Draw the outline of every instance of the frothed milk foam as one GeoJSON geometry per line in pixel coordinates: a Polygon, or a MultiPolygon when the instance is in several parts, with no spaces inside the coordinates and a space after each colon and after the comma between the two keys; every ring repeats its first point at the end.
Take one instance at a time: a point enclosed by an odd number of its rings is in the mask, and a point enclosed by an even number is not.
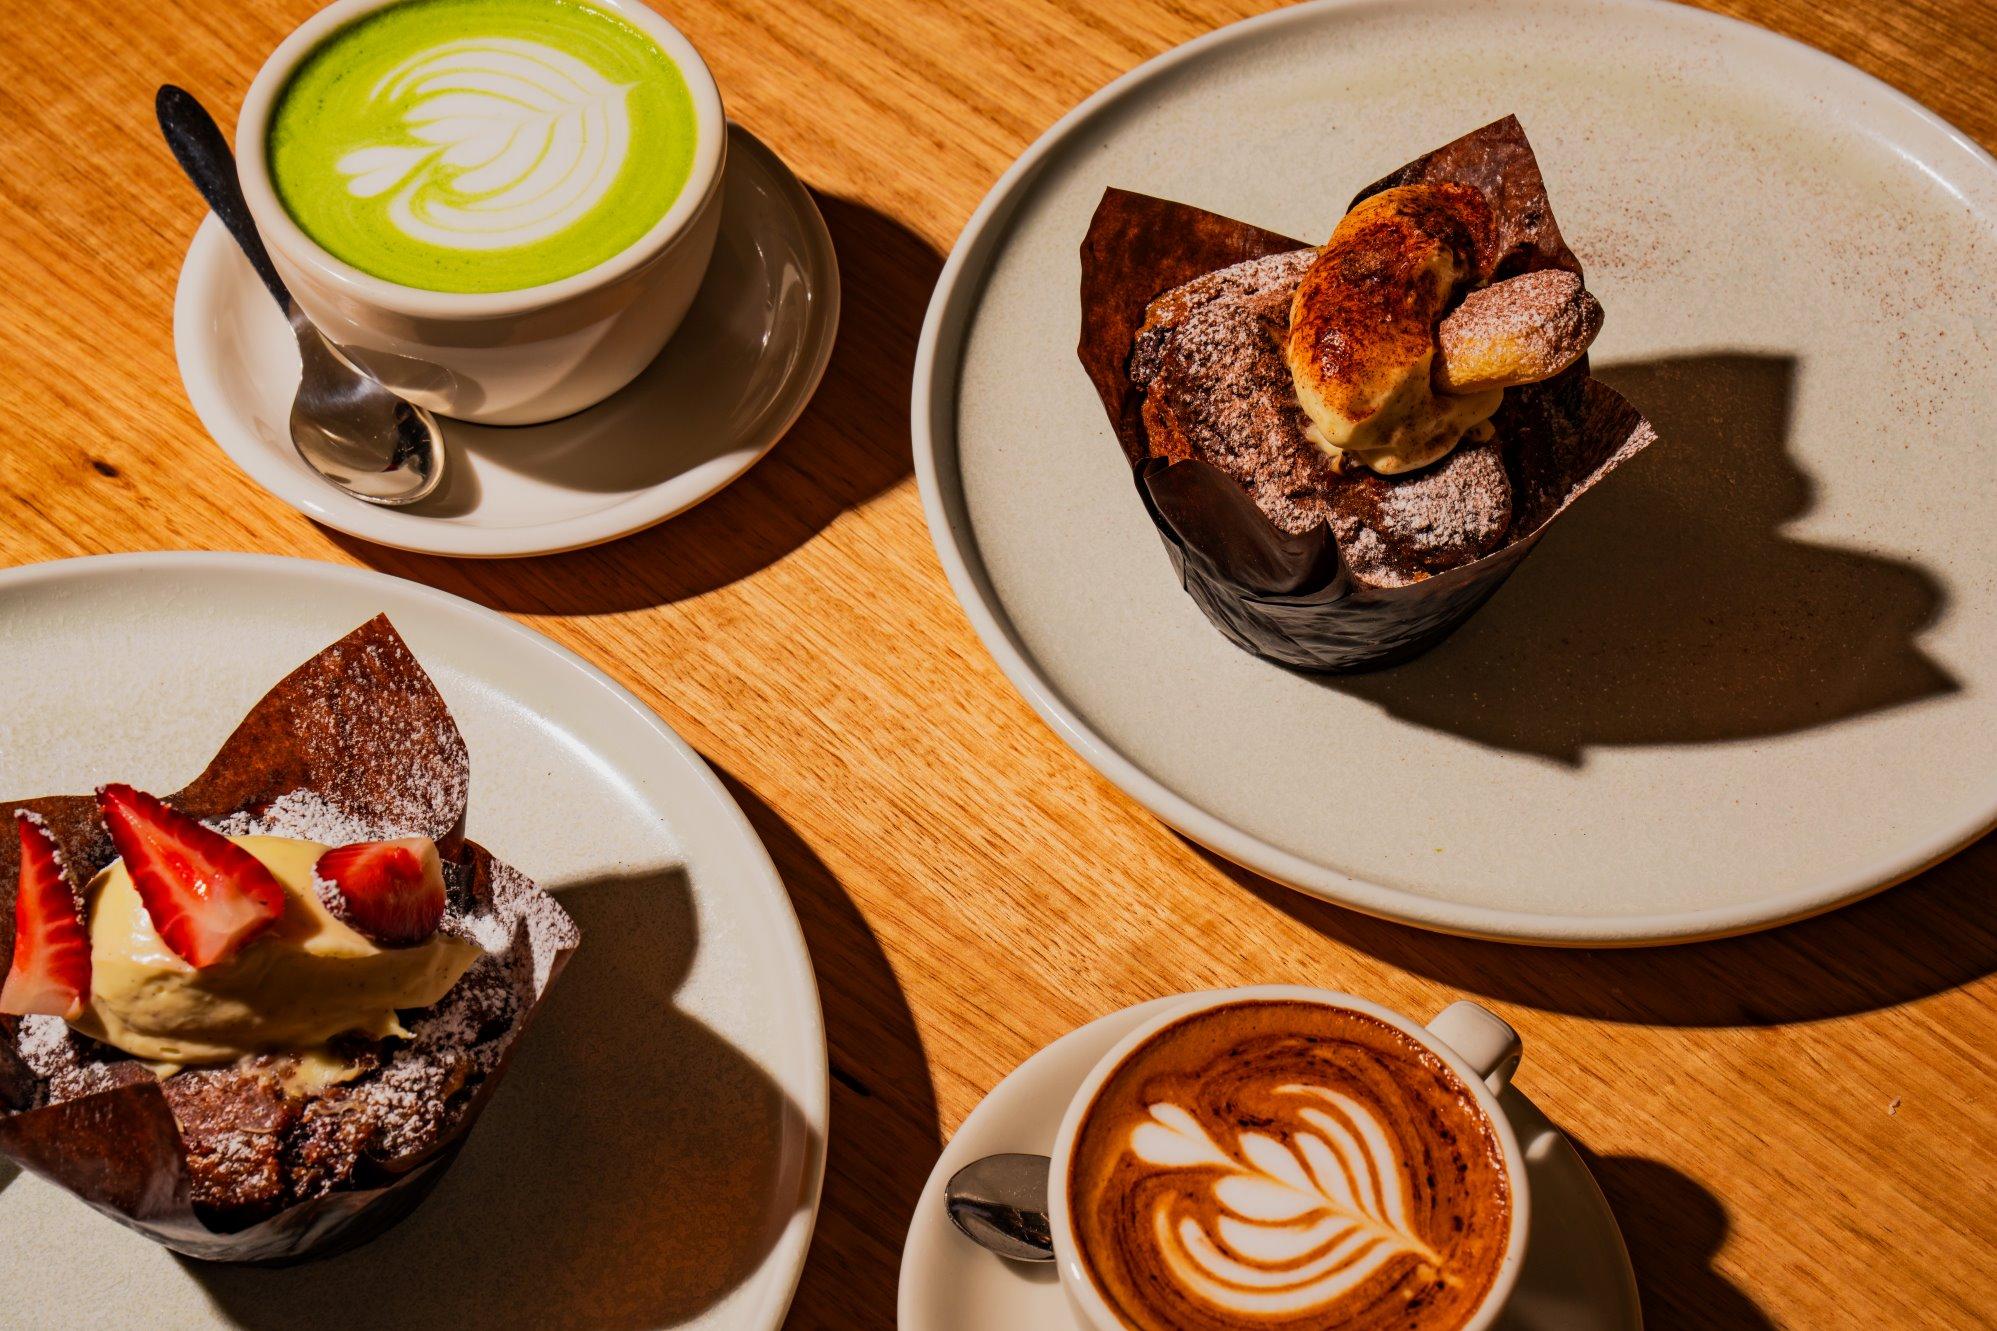
{"type": "Polygon", "coordinates": [[[455,292],[510,290],[542,284],[591,268],[627,248],[664,216],[690,175],[696,126],[691,97],[677,66],[648,36],[608,11],[569,0],[403,0],[337,31],[305,58],[279,98],[267,140],[271,176],[285,208],[316,243],[361,271],[406,285],[455,292]]]}
{"type": "Polygon", "coordinates": [[[1137,1331],[1300,1331],[1334,1326],[1352,1331],[1455,1331],[1473,1315],[1496,1279],[1509,1241],[1511,1203],[1502,1147],[1475,1097],[1433,1053],[1399,1030],[1366,1014],[1302,1001],[1247,1001],[1203,1011],[1167,1027],[1132,1053],[1105,1083],[1085,1114],[1069,1169],[1070,1204],[1085,1266],[1112,1309],[1137,1331]]]}

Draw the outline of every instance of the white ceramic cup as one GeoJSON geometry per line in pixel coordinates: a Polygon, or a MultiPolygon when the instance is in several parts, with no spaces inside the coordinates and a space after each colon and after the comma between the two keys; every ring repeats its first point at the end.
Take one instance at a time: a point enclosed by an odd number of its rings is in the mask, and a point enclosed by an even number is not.
{"type": "Polygon", "coordinates": [[[1523,1261],[1530,1214],[1528,1182],[1517,1138],[1496,1100],[1519,1063],[1522,1043],[1509,1025],[1477,1004],[1462,1001],[1451,1005],[1425,1026],[1379,1005],[1351,995],[1308,987],[1267,985],[1194,994],[1143,1023],[1110,1049],[1085,1078],[1065,1113],[1054,1144],[1049,1184],[1050,1214],[1059,1278],[1078,1325],[1091,1331],[1125,1331],[1126,1326],[1100,1292],[1082,1260],[1068,1193],[1069,1173],[1082,1122],[1106,1081],[1127,1058],[1165,1028],[1197,1013],[1242,1002],[1290,1001],[1325,1005],[1369,1015],[1402,1031],[1440,1058],[1464,1082],[1491,1123],[1502,1151],[1511,1193],[1510,1229],[1504,1257],[1495,1281],[1463,1331],[1484,1331],[1494,1323],[1509,1299],[1523,1261]]]}
{"type": "Polygon", "coordinates": [[[591,0],[650,36],[680,68],[695,109],[695,153],[689,178],[667,213],[634,244],[595,267],[551,283],[499,293],[448,293],[409,287],[366,274],[335,257],[310,239],[281,205],[269,176],[265,134],[278,98],[299,62],[337,29],[396,0],[338,0],[301,25],[273,51],[250,86],[236,128],[239,177],[255,222],[279,273],[305,314],[355,362],[407,399],[446,415],[487,424],[514,425],[550,420],[590,407],[626,384],[656,358],[685,315],[706,271],[719,227],[728,130],[719,91],[704,61],[683,35],[640,0],[591,0]]]}

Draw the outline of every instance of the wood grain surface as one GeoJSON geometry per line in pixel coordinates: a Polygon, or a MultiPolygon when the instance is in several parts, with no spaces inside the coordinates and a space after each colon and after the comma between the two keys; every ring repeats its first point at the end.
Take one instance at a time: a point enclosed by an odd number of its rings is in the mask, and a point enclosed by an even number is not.
{"type": "MultiPolygon", "coordinates": [[[[813,408],[773,455],[720,497],[660,528],[595,551],[511,563],[456,562],[394,553],[320,529],[239,475],[204,434],[181,392],[169,329],[174,279],[201,210],[156,137],[149,101],[165,78],[195,89],[227,124],[264,53],[315,7],[314,0],[127,0],[42,6],[7,0],[0,29],[0,308],[0,564],[133,549],[255,550],[370,566],[450,590],[519,617],[633,687],[723,772],[784,870],[818,968],[836,1077],[825,1208],[791,1323],[806,1328],[889,1327],[906,1219],[940,1145],[990,1086],[1048,1039],[1123,1004],[1190,988],[1279,979],[1333,983],[1422,1015],[1463,994],[1494,1002],[1533,1050],[1521,1084],[1589,1155],[1625,1229],[1655,1328],[1997,1326],[1997,911],[1997,841],[1988,840],[1914,882],[1830,917],[1744,940],[1631,953],[1538,950],[1446,939],[1326,907],[1203,855],[1093,773],[1031,714],[989,660],[951,596],[927,537],[911,472],[907,401],[915,337],[942,256],[987,188],[1019,151],[1079,98],[1145,58],[1263,5],[1251,0],[758,0],[673,0],[665,6],[711,61],[733,111],[818,190],[841,255],[847,302],[841,344],[813,408]]],[[[1829,50],[1918,97],[1986,145],[1997,145],[1997,4],[1989,0],[1721,0],[1719,7],[1829,50]]]]}

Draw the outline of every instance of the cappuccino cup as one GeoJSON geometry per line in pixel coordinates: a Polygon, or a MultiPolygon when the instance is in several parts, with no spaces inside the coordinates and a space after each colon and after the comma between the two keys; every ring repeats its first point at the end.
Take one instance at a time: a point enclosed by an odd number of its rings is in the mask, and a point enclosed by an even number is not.
{"type": "Polygon", "coordinates": [[[1509,1025],[1474,1003],[1455,1003],[1425,1026],[1359,997],[1305,987],[1259,986],[1189,996],[1128,1034],[1090,1071],[1065,1114],[1053,1148],[1049,1196],[1059,1278],[1079,1326],[1091,1331],[1300,1331],[1330,1325],[1361,1331],[1484,1331],[1501,1314],[1519,1274],[1529,1222],[1528,1185],[1518,1142],[1496,1099],[1518,1064],[1521,1044],[1509,1025]]]}
{"type": "Polygon", "coordinates": [[[248,207],[277,270],[303,313],[351,360],[400,395],[439,414],[499,426],[547,421],[588,408],[631,381],[659,354],[689,309],[709,264],[719,229],[728,129],[717,84],[689,41],[641,0],[338,0],[301,25],[270,55],[247,92],[235,133],[239,175],[248,207]]]}

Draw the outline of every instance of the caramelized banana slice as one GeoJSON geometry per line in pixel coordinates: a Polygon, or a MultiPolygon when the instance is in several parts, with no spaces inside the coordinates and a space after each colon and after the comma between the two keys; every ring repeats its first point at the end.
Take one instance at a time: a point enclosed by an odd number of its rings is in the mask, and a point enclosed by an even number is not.
{"type": "Polygon", "coordinates": [[[1603,325],[1603,310],[1575,273],[1548,269],[1515,277],[1469,293],[1437,329],[1438,355],[1434,368],[1434,387],[1442,393],[1464,397],[1546,380],[1566,369],[1585,353],[1603,325]]]}
{"type": "Polygon", "coordinates": [[[1314,441],[1335,458],[1353,454],[1376,472],[1397,473],[1429,465],[1446,454],[1499,406],[1500,394],[1438,396],[1434,385],[1435,327],[1456,296],[1478,274],[1480,257],[1493,243],[1492,212],[1483,192],[1465,184],[1437,183],[1390,188],[1361,201],[1343,218],[1296,290],[1285,351],[1299,403],[1312,423],[1314,441]]]}

